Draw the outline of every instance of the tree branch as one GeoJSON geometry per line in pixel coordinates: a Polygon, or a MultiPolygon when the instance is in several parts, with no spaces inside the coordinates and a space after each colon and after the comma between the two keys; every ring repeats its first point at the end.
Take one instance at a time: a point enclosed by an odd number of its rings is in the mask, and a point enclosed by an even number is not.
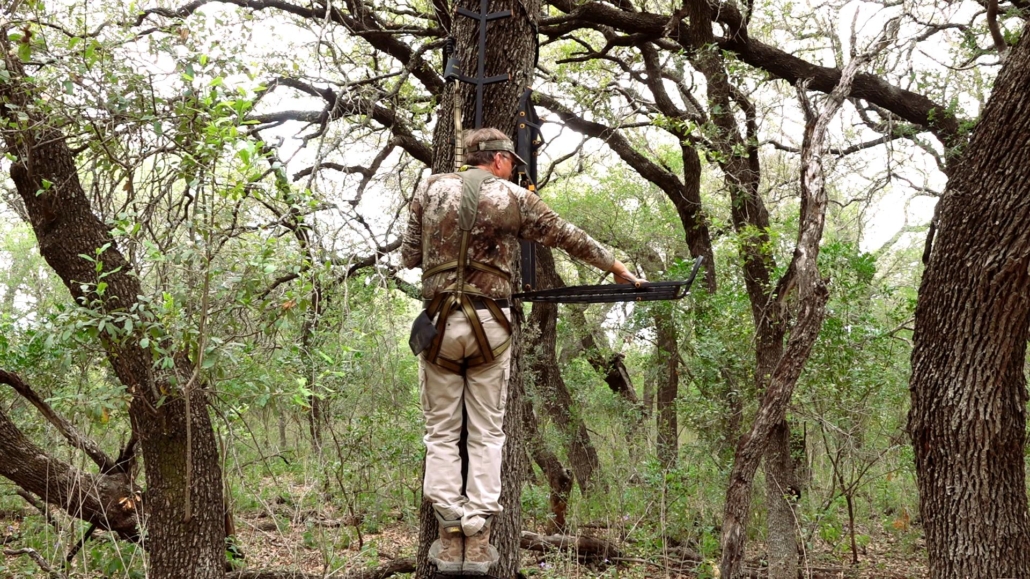
{"type": "MultiPolygon", "coordinates": [[[[375,50],[389,55],[410,69],[416,78],[434,94],[440,94],[444,85],[442,77],[423,59],[394,31],[388,30],[376,20],[372,11],[366,10],[356,17],[333,6],[300,6],[284,0],[196,0],[174,10],[163,8],[154,8],[146,10],[138,15],[135,25],[140,26],[148,17],[155,15],[170,18],[186,18],[205,5],[212,3],[224,3],[256,11],[268,9],[275,9],[307,19],[319,22],[329,21],[343,26],[353,35],[362,38],[372,46],[375,50]]],[[[420,36],[443,36],[442,31],[435,28],[418,30],[420,36]]],[[[411,34],[411,29],[404,32],[411,34]]]]}
{"type": "MultiPolygon", "coordinates": [[[[794,84],[800,79],[809,79],[809,89],[829,93],[840,81],[841,73],[840,69],[818,66],[779,49],[749,38],[745,20],[736,6],[730,3],[720,3],[714,10],[715,22],[725,25],[730,32],[727,36],[717,39],[718,46],[735,54],[742,61],[794,84]]],[[[850,96],[867,100],[893,112],[903,119],[927,128],[937,136],[949,150],[964,144],[966,138],[959,129],[959,122],[947,107],[924,96],[895,86],[874,75],[864,73],[855,76],[850,96]]],[[[642,12],[628,12],[594,0],[583,2],[575,0],[548,0],[548,4],[566,12],[569,17],[585,22],[608,25],[627,33],[644,33],[660,39],[670,20],[669,16],[642,12]]],[[[692,50],[687,23],[680,22],[678,28],[671,36],[688,50],[692,50]]]]}
{"type": "Polygon", "coordinates": [[[413,157],[428,166],[432,165],[432,148],[419,140],[408,126],[397,116],[396,111],[380,105],[373,99],[354,96],[350,98],[342,98],[331,88],[319,88],[297,79],[279,78],[269,84],[268,92],[279,86],[286,86],[323,99],[327,105],[320,111],[309,111],[291,110],[249,115],[247,120],[256,122],[262,125],[279,125],[289,121],[323,124],[347,116],[368,116],[392,132],[391,144],[402,148],[413,157]]]}
{"type": "Polygon", "coordinates": [[[10,386],[19,394],[30,402],[50,423],[54,425],[70,444],[76,448],[85,452],[100,469],[101,474],[107,474],[115,471],[117,462],[109,457],[99,446],[96,442],[81,435],[70,422],[58,414],[43,400],[17,375],[0,369],[0,384],[6,384],[10,386]]]}
{"type": "Polygon", "coordinates": [[[1004,63],[1008,47],[1002,34],[998,22],[998,0],[987,0],[987,4],[986,19],[989,30],[997,51],[1002,63],[1004,63]]]}
{"type": "Polygon", "coordinates": [[[3,550],[5,556],[13,556],[26,555],[33,559],[43,572],[44,572],[52,579],[65,579],[67,576],[53,569],[47,562],[35,549],[29,548],[24,548],[15,550],[3,550]]]}

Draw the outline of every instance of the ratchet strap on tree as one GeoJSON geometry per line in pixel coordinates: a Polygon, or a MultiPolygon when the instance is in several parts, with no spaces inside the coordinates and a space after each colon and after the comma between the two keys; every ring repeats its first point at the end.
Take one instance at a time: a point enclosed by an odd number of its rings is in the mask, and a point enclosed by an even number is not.
{"type": "Polygon", "coordinates": [[[467,268],[499,276],[506,280],[510,277],[504,271],[485,263],[469,260],[468,253],[471,230],[476,221],[480,191],[483,184],[496,179],[490,172],[475,167],[459,173],[463,183],[462,197],[459,212],[459,227],[461,231],[461,240],[457,259],[426,270],[423,275],[423,283],[432,276],[456,270],[456,282],[435,294],[425,311],[431,318],[436,316],[437,336],[425,354],[426,360],[459,374],[467,368],[491,362],[509,348],[511,340],[511,330],[510,325],[501,308],[494,299],[489,298],[472,286],[465,283],[467,268]],[[460,360],[452,360],[439,355],[448,317],[454,312],[460,310],[467,317],[480,351],[480,355],[460,360]],[[505,329],[509,335],[501,344],[494,346],[490,344],[477,313],[476,302],[482,303],[505,329]]]}

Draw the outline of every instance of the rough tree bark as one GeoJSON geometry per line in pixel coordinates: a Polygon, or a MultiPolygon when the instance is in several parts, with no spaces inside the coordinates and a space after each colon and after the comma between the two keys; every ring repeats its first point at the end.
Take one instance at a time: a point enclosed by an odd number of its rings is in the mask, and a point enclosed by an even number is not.
{"type": "MultiPolygon", "coordinates": [[[[177,356],[173,373],[158,374],[152,367],[150,352],[139,346],[140,323],[130,335],[116,335],[111,324],[100,336],[115,374],[133,396],[129,414],[143,454],[147,486],[143,505],[148,516],[147,537],[151,577],[159,578],[210,579],[223,576],[225,536],[221,473],[216,441],[207,411],[205,389],[198,384],[185,393],[183,389],[193,374],[193,366],[184,354],[177,356]]],[[[77,303],[102,315],[129,311],[143,291],[129,263],[117,249],[106,225],[94,214],[80,182],[74,160],[61,132],[50,126],[19,61],[10,48],[5,31],[0,32],[8,76],[0,83],[0,111],[8,123],[0,132],[8,150],[17,157],[11,167],[11,176],[27,211],[42,255],[68,288],[77,303]],[[93,256],[102,264],[103,280],[94,264],[80,256],[93,256]],[[104,292],[97,292],[100,280],[107,284],[104,292]],[[18,117],[27,114],[27,122],[18,117]]]]}
{"type": "MultiPolygon", "coordinates": [[[[491,126],[514,136],[519,98],[531,79],[536,56],[536,20],[540,12],[540,0],[495,0],[490,7],[491,11],[511,10],[512,17],[495,20],[488,24],[485,75],[510,74],[512,81],[486,86],[484,98],[484,126],[491,126]]],[[[526,467],[522,421],[523,371],[521,335],[522,314],[518,307],[512,308],[513,320],[512,365],[504,425],[507,438],[502,457],[502,491],[500,501],[504,511],[493,519],[492,542],[500,554],[500,561],[491,570],[491,575],[504,579],[515,577],[520,559],[519,545],[521,529],[521,486],[526,467]]],[[[464,127],[473,127],[475,96],[469,85],[450,85],[442,91],[433,140],[434,146],[432,166],[434,174],[453,170],[455,130],[452,109],[455,87],[459,92],[463,106],[464,127]]],[[[453,14],[444,14],[450,21],[449,28],[456,40],[456,56],[460,59],[464,74],[474,76],[478,53],[479,22],[453,14]]],[[[431,578],[433,566],[428,563],[428,548],[437,536],[437,524],[430,505],[424,500],[420,513],[420,530],[416,577],[422,579],[431,578]]],[[[478,13],[480,8],[479,0],[461,0],[454,3],[455,10],[459,7],[478,13]]]]}
{"type": "MultiPolygon", "coordinates": [[[[755,327],[755,382],[757,391],[765,392],[771,387],[773,374],[784,355],[784,314],[781,301],[772,294],[772,272],[776,263],[768,248],[769,214],[758,192],[761,171],[757,149],[753,143],[757,141],[755,111],[749,100],[730,84],[722,53],[712,49],[715,40],[710,23],[715,17],[713,7],[704,0],[691,0],[684,5],[693,49],[691,63],[707,80],[707,95],[713,122],[718,131],[715,143],[722,156],[721,165],[731,198],[731,216],[735,231],[743,237],[741,250],[745,282],[755,327]],[[745,113],[744,139],[734,112],[734,104],[745,113]],[[747,155],[738,155],[737,150],[747,150],[747,155]]],[[[797,543],[794,506],[782,489],[784,483],[794,479],[790,461],[768,460],[765,464],[766,475],[768,556],[770,577],[777,579],[794,579],[797,574],[797,543]]],[[[789,456],[789,429],[784,416],[771,432],[777,436],[767,442],[774,448],[773,456],[789,456]]]]}
{"type": "Polygon", "coordinates": [[[916,311],[910,387],[912,402],[908,427],[916,457],[921,513],[929,558],[930,576],[936,579],[1030,578],[1030,539],[1024,457],[1027,397],[1025,367],[1030,311],[1030,162],[1030,29],[1024,28],[1022,37],[1002,69],[966,152],[956,162],[941,203],[936,238],[920,288],[916,311]]]}

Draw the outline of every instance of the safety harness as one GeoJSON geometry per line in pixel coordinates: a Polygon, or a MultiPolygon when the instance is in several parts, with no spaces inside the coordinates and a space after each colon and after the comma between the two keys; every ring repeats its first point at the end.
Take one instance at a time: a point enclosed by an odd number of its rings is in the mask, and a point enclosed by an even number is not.
{"type": "Polygon", "coordinates": [[[429,318],[436,316],[437,335],[424,355],[426,360],[456,373],[462,373],[467,368],[491,362],[509,348],[511,340],[511,327],[497,301],[485,295],[472,286],[465,283],[467,268],[509,279],[508,274],[494,266],[469,259],[468,252],[471,230],[476,221],[481,186],[497,179],[490,172],[477,168],[470,168],[459,173],[463,183],[461,203],[459,209],[459,227],[461,231],[461,239],[457,259],[426,270],[423,275],[423,283],[432,276],[456,270],[456,282],[437,292],[426,308],[429,318]],[[480,350],[480,355],[458,360],[452,360],[439,355],[448,317],[457,310],[462,311],[468,320],[480,350]],[[508,337],[501,344],[494,346],[490,344],[477,313],[477,302],[485,306],[508,333],[508,337]]]}

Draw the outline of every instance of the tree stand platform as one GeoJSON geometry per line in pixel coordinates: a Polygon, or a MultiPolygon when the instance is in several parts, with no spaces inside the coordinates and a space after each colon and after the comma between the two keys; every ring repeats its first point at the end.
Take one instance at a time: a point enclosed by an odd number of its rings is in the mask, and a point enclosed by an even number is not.
{"type": "Polygon", "coordinates": [[[474,573],[461,571],[449,572],[442,572],[438,569],[436,569],[434,564],[434,570],[433,579],[452,579],[456,577],[461,577],[469,579],[501,579],[494,575],[474,573]]]}

